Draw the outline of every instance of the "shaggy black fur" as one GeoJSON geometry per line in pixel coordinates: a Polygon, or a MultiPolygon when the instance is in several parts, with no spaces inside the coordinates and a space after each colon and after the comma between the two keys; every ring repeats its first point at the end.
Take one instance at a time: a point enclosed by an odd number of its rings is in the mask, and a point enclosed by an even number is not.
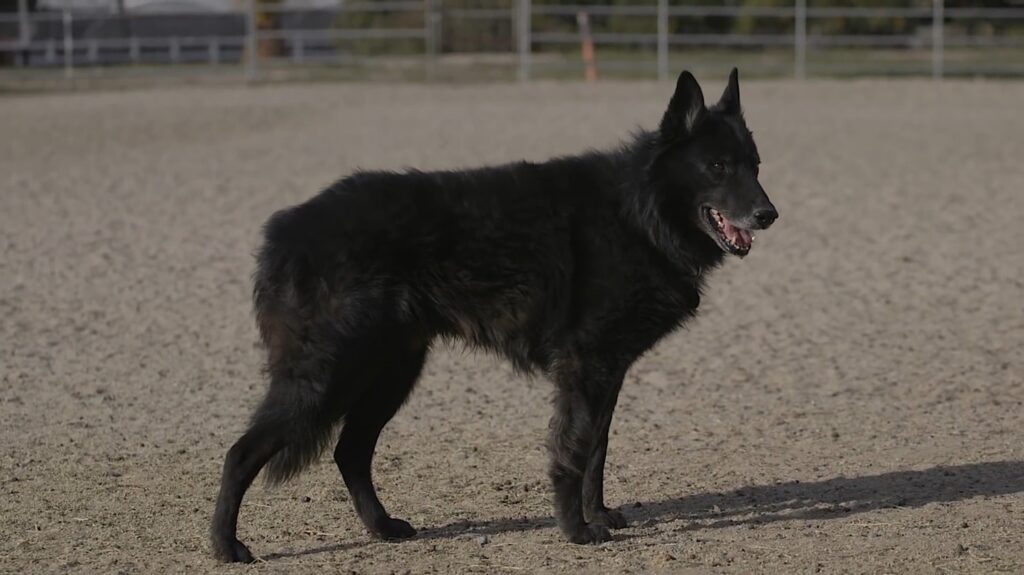
{"type": "Polygon", "coordinates": [[[592,543],[610,539],[609,529],[626,525],[622,514],[605,506],[602,483],[609,426],[624,374],[639,356],[696,312],[706,273],[722,262],[725,252],[746,255],[750,229],[766,228],[778,215],[757,181],[759,155],[741,114],[735,69],[721,101],[708,109],[694,76],[684,71],[658,130],[641,132],[618,150],[464,171],[387,173],[362,171],[340,181],[305,203],[275,214],[267,224],[255,279],[254,299],[259,329],[268,352],[269,390],[245,434],[228,452],[211,532],[214,554],[224,561],[252,561],[252,555],[236,537],[237,514],[245,491],[263,467],[270,482],[280,482],[300,472],[324,450],[342,425],[334,456],[360,518],[373,536],[402,539],[416,534],[407,522],[390,517],[376,496],[371,477],[371,460],[380,431],[409,397],[433,340],[446,337],[503,354],[520,370],[548,375],[557,388],[550,446],[557,523],[571,542],[592,543]]]}

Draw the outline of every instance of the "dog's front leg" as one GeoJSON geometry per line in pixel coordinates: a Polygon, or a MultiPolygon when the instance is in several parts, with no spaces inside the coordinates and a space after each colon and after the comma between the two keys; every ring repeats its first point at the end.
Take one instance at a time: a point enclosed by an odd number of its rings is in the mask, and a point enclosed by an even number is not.
{"type": "Polygon", "coordinates": [[[603,467],[603,436],[605,441],[610,419],[622,380],[622,376],[610,377],[606,374],[587,374],[572,373],[559,376],[554,416],[552,420],[550,446],[552,459],[550,472],[554,490],[555,514],[559,527],[571,542],[583,544],[606,541],[612,539],[608,527],[591,513],[589,524],[584,514],[584,476],[600,452],[603,467]]]}
{"type": "Polygon", "coordinates": [[[588,522],[603,525],[612,529],[619,529],[627,526],[627,520],[621,512],[609,508],[605,505],[603,488],[604,471],[610,426],[621,384],[611,389],[599,423],[600,429],[597,444],[586,468],[582,487],[584,515],[588,522]]]}

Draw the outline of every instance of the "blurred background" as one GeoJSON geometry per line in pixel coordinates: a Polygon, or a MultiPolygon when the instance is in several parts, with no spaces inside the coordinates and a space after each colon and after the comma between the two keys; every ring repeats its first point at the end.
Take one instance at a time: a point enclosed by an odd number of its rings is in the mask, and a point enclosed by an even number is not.
{"type": "Polygon", "coordinates": [[[785,77],[882,75],[963,76],[1018,76],[1024,73],[1024,0],[569,0],[0,0],[0,76],[8,87],[61,78],[137,77],[145,75],[242,76],[247,79],[322,78],[474,81],[541,78],[618,77],[665,79],[684,63],[698,73],[737,65],[749,76],[785,77]]]}

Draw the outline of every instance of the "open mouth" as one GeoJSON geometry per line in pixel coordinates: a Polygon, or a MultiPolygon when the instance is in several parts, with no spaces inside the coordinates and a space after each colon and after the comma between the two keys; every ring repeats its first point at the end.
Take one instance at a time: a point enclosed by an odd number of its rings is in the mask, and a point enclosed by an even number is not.
{"type": "Polygon", "coordinates": [[[710,226],[716,233],[718,242],[724,251],[741,257],[746,255],[751,249],[754,237],[749,230],[738,227],[729,220],[717,210],[709,207],[705,207],[705,216],[710,226]]]}

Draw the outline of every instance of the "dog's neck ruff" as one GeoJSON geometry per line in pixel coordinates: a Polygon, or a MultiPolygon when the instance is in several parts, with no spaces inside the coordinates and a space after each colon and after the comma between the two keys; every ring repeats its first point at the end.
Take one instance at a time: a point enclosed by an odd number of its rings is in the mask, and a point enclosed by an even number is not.
{"type": "Polygon", "coordinates": [[[622,157],[627,166],[617,173],[624,175],[620,188],[625,216],[632,226],[648,238],[650,242],[672,262],[699,281],[705,272],[714,268],[722,262],[725,254],[717,246],[713,240],[693,223],[690,218],[678,218],[683,223],[673,225],[663,212],[658,197],[666,191],[659,189],[665,184],[652,178],[652,167],[658,153],[657,135],[650,132],[638,133],[633,142],[624,148],[622,157]]]}

